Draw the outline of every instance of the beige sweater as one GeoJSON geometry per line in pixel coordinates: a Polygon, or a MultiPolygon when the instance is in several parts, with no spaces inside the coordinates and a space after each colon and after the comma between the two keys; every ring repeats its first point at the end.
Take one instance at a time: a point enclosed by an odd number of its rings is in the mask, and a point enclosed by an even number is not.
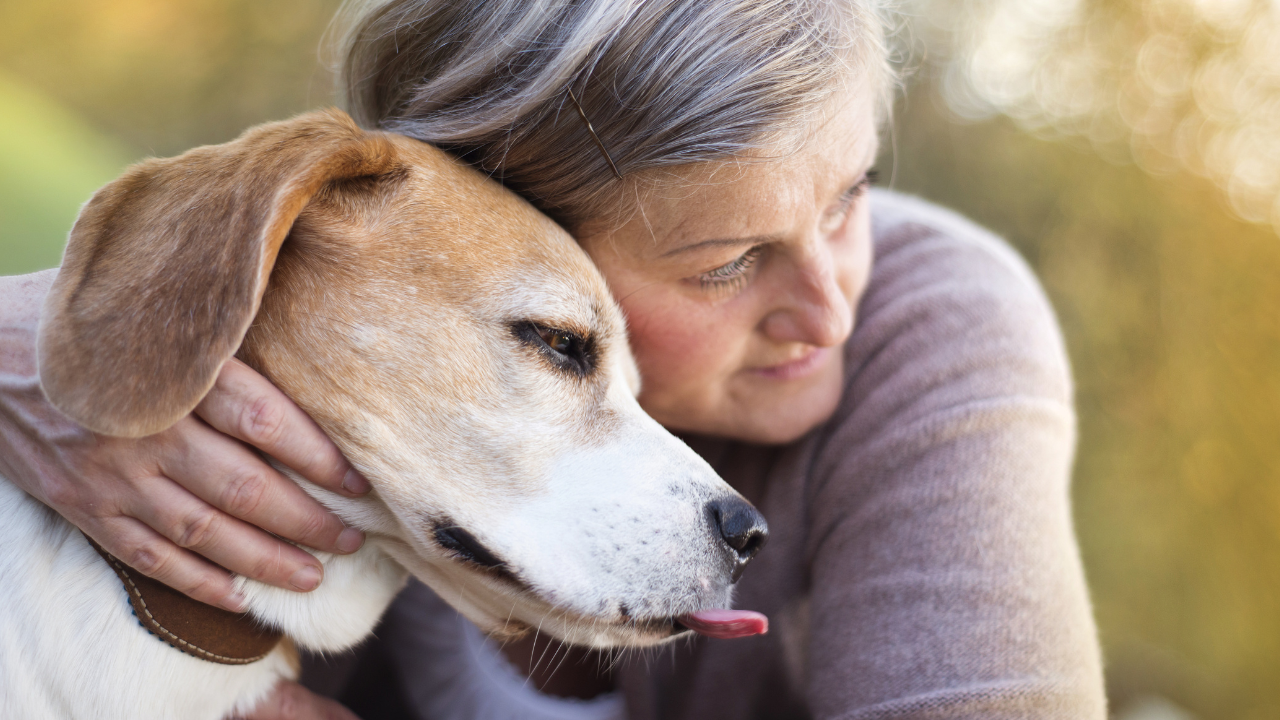
{"type": "MultiPolygon", "coordinates": [[[[1099,650],[1071,522],[1068,481],[1074,441],[1072,391],[1067,358],[1051,308],[1031,273],[1013,251],[984,230],[945,210],[889,192],[872,194],[876,262],[855,330],[846,347],[847,381],[838,412],[826,424],[791,445],[773,448],[692,437],[687,441],[767,516],[772,537],[740,581],[735,606],[761,611],[772,619],[768,636],[727,641],[700,639],[624,665],[620,678],[630,720],[813,718],[866,719],[1050,718],[1103,719],[1105,708],[1099,650]]],[[[452,612],[417,585],[392,608],[383,637],[412,710],[418,717],[569,717],[585,707],[518,710],[521,698],[486,688],[458,659],[459,648],[473,656],[452,612]],[[446,690],[455,696],[446,711],[428,699],[446,690]]],[[[599,705],[596,717],[617,716],[617,709],[599,705]]]]}

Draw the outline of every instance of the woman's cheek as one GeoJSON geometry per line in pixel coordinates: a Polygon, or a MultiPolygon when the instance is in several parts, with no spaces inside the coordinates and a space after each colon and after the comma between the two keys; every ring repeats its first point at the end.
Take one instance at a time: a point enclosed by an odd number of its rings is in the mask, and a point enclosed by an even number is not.
{"type": "Polygon", "coordinates": [[[652,410],[682,406],[689,410],[716,395],[724,381],[737,369],[738,357],[731,327],[698,304],[667,301],[657,304],[652,299],[635,303],[623,302],[628,319],[630,343],[640,369],[642,380],[642,404],[654,406],[652,410]]]}

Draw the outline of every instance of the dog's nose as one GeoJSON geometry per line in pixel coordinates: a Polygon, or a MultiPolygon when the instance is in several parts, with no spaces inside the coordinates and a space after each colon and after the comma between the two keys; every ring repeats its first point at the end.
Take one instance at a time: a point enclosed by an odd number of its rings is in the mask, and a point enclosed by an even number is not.
{"type": "Polygon", "coordinates": [[[737,583],[745,567],[764,545],[768,536],[767,524],[764,518],[751,504],[740,498],[727,498],[710,501],[706,507],[706,513],[716,535],[728,549],[733,562],[732,575],[732,582],[737,583]]]}

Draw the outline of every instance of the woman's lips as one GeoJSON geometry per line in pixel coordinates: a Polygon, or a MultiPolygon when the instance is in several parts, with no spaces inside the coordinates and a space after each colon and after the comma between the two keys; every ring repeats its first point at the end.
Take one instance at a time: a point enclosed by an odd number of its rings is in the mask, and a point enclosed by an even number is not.
{"type": "Polygon", "coordinates": [[[776,380],[791,380],[806,376],[817,370],[830,352],[830,348],[815,347],[807,354],[795,360],[776,365],[758,368],[752,368],[751,372],[763,377],[776,380]]]}

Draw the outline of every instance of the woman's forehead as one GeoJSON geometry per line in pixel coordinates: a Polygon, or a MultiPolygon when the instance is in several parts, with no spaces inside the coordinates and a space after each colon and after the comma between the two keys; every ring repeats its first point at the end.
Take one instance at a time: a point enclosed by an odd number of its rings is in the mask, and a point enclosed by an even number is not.
{"type": "Polygon", "coordinates": [[[845,111],[824,118],[812,128],[802,146],[785,154],[762,152],[758,157],[693,164],[655,174],[637,196],[637,207],[627,224],[642,224],[649,242],[644,243],[645,254],[656,251],[664,253],[682,244],[722,236],[764,235],[787,231],[798,213],[811,212],[826,206],[862,177],[875,158],[878,147],[874,115],[857,113],[847,105],[845,111]]]}

